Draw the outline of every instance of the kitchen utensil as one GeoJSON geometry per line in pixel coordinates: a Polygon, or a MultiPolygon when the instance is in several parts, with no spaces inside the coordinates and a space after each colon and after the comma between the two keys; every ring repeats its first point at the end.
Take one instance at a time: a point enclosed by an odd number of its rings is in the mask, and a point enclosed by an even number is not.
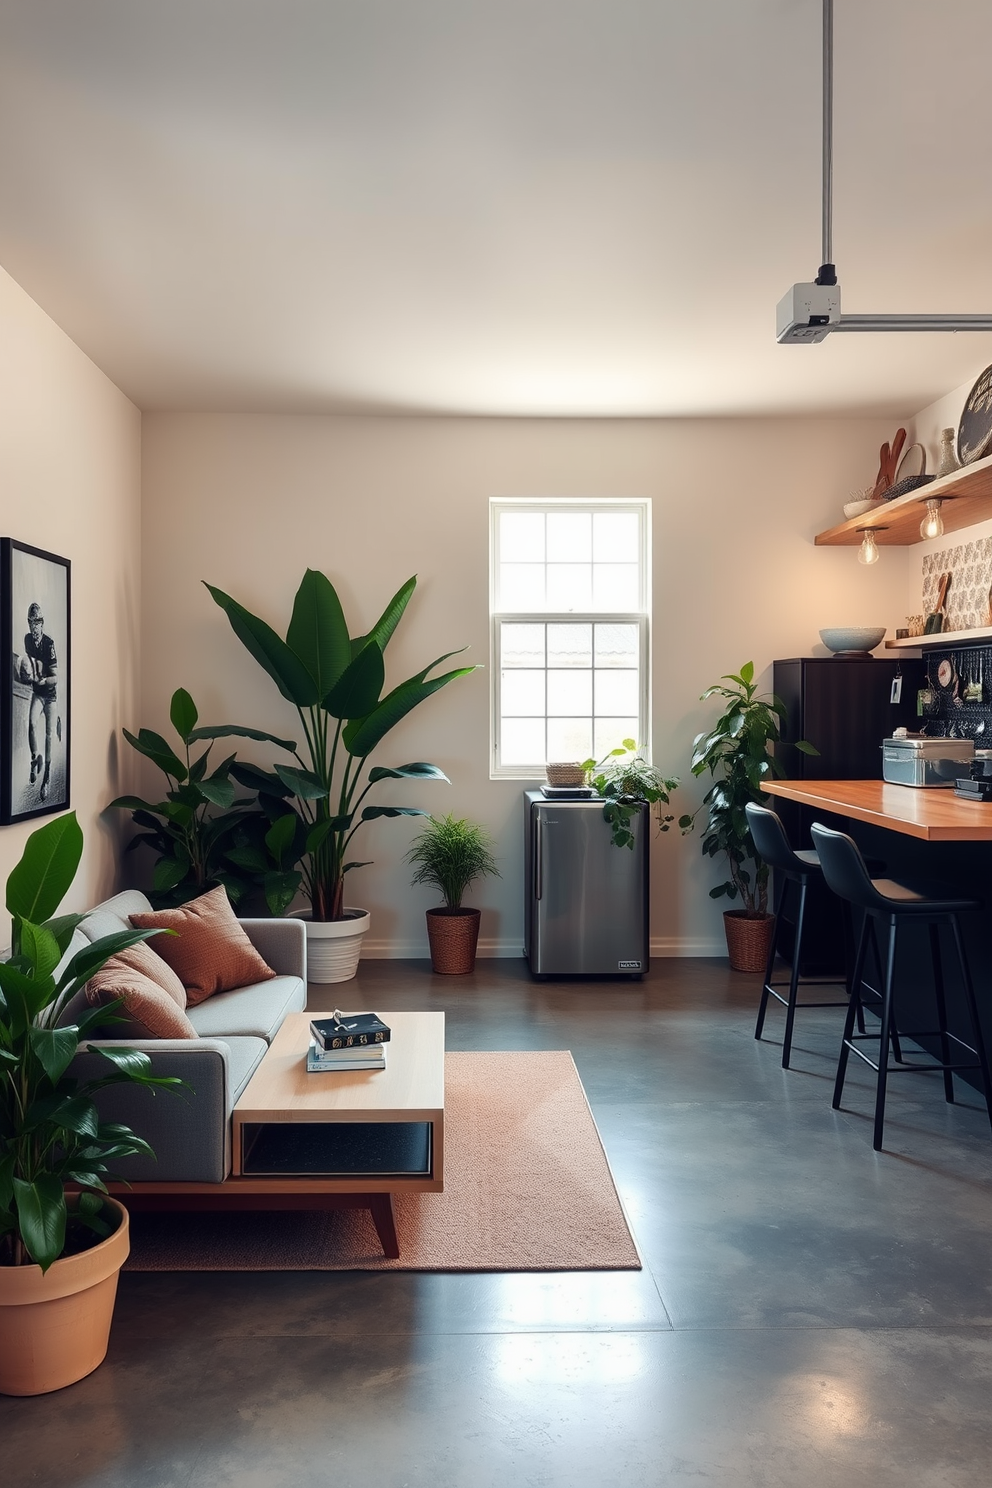
{"type": "Polygon", "coordinates": [[[924,626],[924,635],[938,634],[943,630],[945,618],[945,604],[952,577],[952,573],[948,572],[940,576],[937,604],[934,611],[928,614],[924,626]]]}
{"type": "Polygon", "coordinates": [[[972,672],[964,689],[964,700],[969,703],[981,703],[984,699],[984,690],[983,667],[981,656],[978,658],[978,677],[976,678],[972,672]]]}
{"type": "Polygon", "coordinates": [[[906,438],[906,429],[898,428],[891,446],[886,442],[881,446],[879,470],[873,490],[873,497],[886,496],[894,483],[896,471],[906,438]]]}
{"type": "Polygon", "coordinates": [[[828,627],[819,631],[820,638],[824,645],[836,655],[862,658],[869,655],[874,648],[884,639],[886,626],[876,627],[828,627]]]}

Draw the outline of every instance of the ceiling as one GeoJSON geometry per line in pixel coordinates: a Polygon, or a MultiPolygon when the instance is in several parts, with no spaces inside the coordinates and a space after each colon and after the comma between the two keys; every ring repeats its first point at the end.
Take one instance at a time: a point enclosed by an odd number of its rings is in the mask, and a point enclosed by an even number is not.
{"type": "MultiPolygon", "coordinates": [[[[992,335],[835,336],[818,347],[776,346],[774,304],[794,281],[812,278],[819,261],[820,0],[131,0],[0,0],[0,263],[136,403],[144,409],[349,410],[542,415],[738,415],[846,411],[898,414],[918,409],[992,361],[992,335]]],[[[992,6],[982,0],[836,0],[835,254],[847,312],[992,311],[992,194],[989,190],[987,108],[992,6]]]]}

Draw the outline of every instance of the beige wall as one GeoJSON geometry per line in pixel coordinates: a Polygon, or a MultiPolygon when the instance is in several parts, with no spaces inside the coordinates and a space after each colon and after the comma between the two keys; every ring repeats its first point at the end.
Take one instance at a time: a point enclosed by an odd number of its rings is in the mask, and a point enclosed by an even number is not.
{"type": "MultiPolygon", "coordinates": [[[[0,269],[0,533],[68,557],[72,564],[72,800],[85,834],[85,856],[65,908],[84,908],[116,886],[119,828],[101,818],[101,811],[121,785],[117,741],[121,724],[135,716],[138,686],[140,523],[140,416],[137,410],[8,275],[0,269]]],[[[35,822],[0,828],[0,877],[4,882],[35,822]]],[[[0,944],[6,944],[9,925],[4,914],[0,923],[0,944]]]]}
{"type": "MultiPolygon", "coordinates": [[[[892,431],[876,421],[527,421],[150,414],[143,424],[143,724],[165,728],[170,693],[181,684],[193,691],[205,722],[235,721],[291,732],[293,712],[249,658],[198,581],[208,578],[283,629],[304,566],[319,566],[335,580],[354,630],[368,624],[403,578],[418,572],[421,585],[387,658],[394,681],[452,646],[468,645],[470,658],[488,664],[488,497],[493,496],[648,496],[654,500],[654,757],[658,765],[685,776],[692,737],[714,713],[697,699],[707,684],[751,657],[766,676],[772,658],[816,651],[820,626],[901,622],[906,554],[890,549],[874,570],[857,565],[854,550],[814,550],[811,536],[836,520],[852,489],[874,479],[879,442],[892,431]]],[[[389,787],[380,798],[473,816],[489,825],[498,838],[504,878],[481,886],[484,950],[512,954],[521,942],[521,784],[488,778],[489,678],[485,671],[450,687],[409,716],[380,749],[379,762],[433,759],[451,776],[452,786],[389,787]]],[[[722,953],[719,908],[706,897],[715,873],[701,858],[697,839],[667,835],[653,844],[653,933],[656,952],[722,953]]],[[[373,910],[372,953],[425,954],[422,911],[432,902],[427,891],[411,888],[402,856],[415,824],[397,821],[372,824],[364,844],[376,864],[353,875],[349,899],[373,910]]],[[[691,780],[675,798],[680,811],[697,804],[703,789],[691,780]]]]}

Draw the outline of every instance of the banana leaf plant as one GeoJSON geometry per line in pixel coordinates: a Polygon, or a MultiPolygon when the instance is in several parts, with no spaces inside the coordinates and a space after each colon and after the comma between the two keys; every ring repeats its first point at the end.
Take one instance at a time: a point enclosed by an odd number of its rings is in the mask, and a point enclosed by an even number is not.
{"type": "Polygon", "coordinates": [[[44,1272],[65,1252],[84,1249],[112,1232],[114,1225],[101,1199],[113,1159],[139,1154],[152,1155],[149,1145],[125,1125],[101,1122],[92,1096],[105,1085],[127,1082],[158,1088],[177,1088],[183,1083],[174,1077],[152,1077],[149,1056],[133,1049],[87,1046],[86,1037],[114,1022],[113,1005],[93,1009],[70,1025],[58,1026],[69,999],[116,953],[161,931],[118,932],[91,942],[60,968],[74,931],[85,915],[54,916],[77,871],[84,839],[74,813],[55,818],[32,834],[6,884],[6,907],[12,917],[12,951],[9,961],[0,962],[0,1265],[38,1264],[44,1272]],[[108,1062],[104,1077],[80,1082],[69,1073],[79,1047],[92,1049],[108,1062]],[[78,1202],[68,1211],[65,1186],[80,1189],[78,1202]]]}
{"type": "Polygon", "coordinates": [[[228,726],[200,726],[197,708],[189,692],[181,688],[171,696],[170,719],[180,741],[179,752],[159,733],[143,727],[136,736],[124,728],[123,733],[130,746],[158,767],[166,777],[165,797],[156,803],[131,794],[116,798],[110,806],[130,810],[134,824],[142,829],[129,841],[127,852],[146,844],[157,855],[153,868],[152,897],[158,908],[181,904],[222,883],[235,907],[249,892],[262,886],[262,874],[251,866],[264,850],[264,837],[271,823],[258,807],[255,796],[239,797],[231,772],[237,756],[233,753],[210,769],[210,755],[214,741],[237,734],[257,740],[273,742],[288,750],[293,743],[258,730],[234,730],[228,726]],[[207,744],[205,748],[194,754],[197,744],[207,744]]]}
{"type": "MultiPolygon", "coordinates": [[[[373,787],[384,780],[448,780],[439,766],[423,762],[367,768],[367,761],[385,737],[415,707],[457,678],[476,670],[472,665],[429,675],[457,652],[448,652],[385,693],[384,652],[416,588],[416,577],[409,579],[392,598],[369,633],[351,638],[340,601],[331,581],[321,572],[307,569],[296,595],[291,620],[284,640],[264,621],[210,583],[205,586],[226,614],[236,635],[296,709],[304,738],[303,753],[295,743],[275,741],[293,754],[296,764],[276,763],[271,771],[239,763],[231,765],[231,775],[256,794],[271,824],[264,838],[267,867],[264,891],[272,913],[282,913],[300,889],[311,904],[312,919],[324,921],[345,919],[344,875],[365,864],[347,858],[355,835],[364,823],[379,818],[429,814],[417,807],[362,804],[373,787]]],[[[266,865],[249,853],[237,854],[239,862],[259,872],[266,865]]],[[[235,728],[230,730],[254,738],[255,731],[235,728]]]]}

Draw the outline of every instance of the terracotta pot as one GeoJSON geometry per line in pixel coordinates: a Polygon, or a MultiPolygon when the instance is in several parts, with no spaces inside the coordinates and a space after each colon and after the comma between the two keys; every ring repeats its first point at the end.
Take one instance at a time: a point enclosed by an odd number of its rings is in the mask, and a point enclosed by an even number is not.
{"type": "Polygon", "coordinates": [[[38,1265],[0,1266],[0,1393],[22,1396],[46,1393],[72,1384],[95,1370],[106,1355],[120,1269],[129,1254],[128,1212],[116,1199],[104,1199],[120,1216],[118,1228],[108,1238],[81,1253],[55,1261],[45,1274],[38,1265]]]}
{"type": "Polygon", "coordinates": [[[479,909],[465,908],[454,909],[438,908],[426,912],[427,925],[433,971],[440,974],[465,974],[474,971],[481,916],[479,909]]]}
{"type": "Polygon", "coordinates": [[[771,913],[749,918],[743,911],[726,911],[723,916],[731,968],[737,972],[760,973],[765,970],[774,931],[775,917],[771,913]]]}
{"type": "Polygon", "coordinates": [[[355,977],[359,962],[363,938],[369,929],[370,913],[359,908],[345,907],[346,918],[338,921],[312,921],[310,910],[294,911],[294,917],[305,920],[307,935],[307,978],[309,982],[325,984],[346,981],[355,977]]]}

